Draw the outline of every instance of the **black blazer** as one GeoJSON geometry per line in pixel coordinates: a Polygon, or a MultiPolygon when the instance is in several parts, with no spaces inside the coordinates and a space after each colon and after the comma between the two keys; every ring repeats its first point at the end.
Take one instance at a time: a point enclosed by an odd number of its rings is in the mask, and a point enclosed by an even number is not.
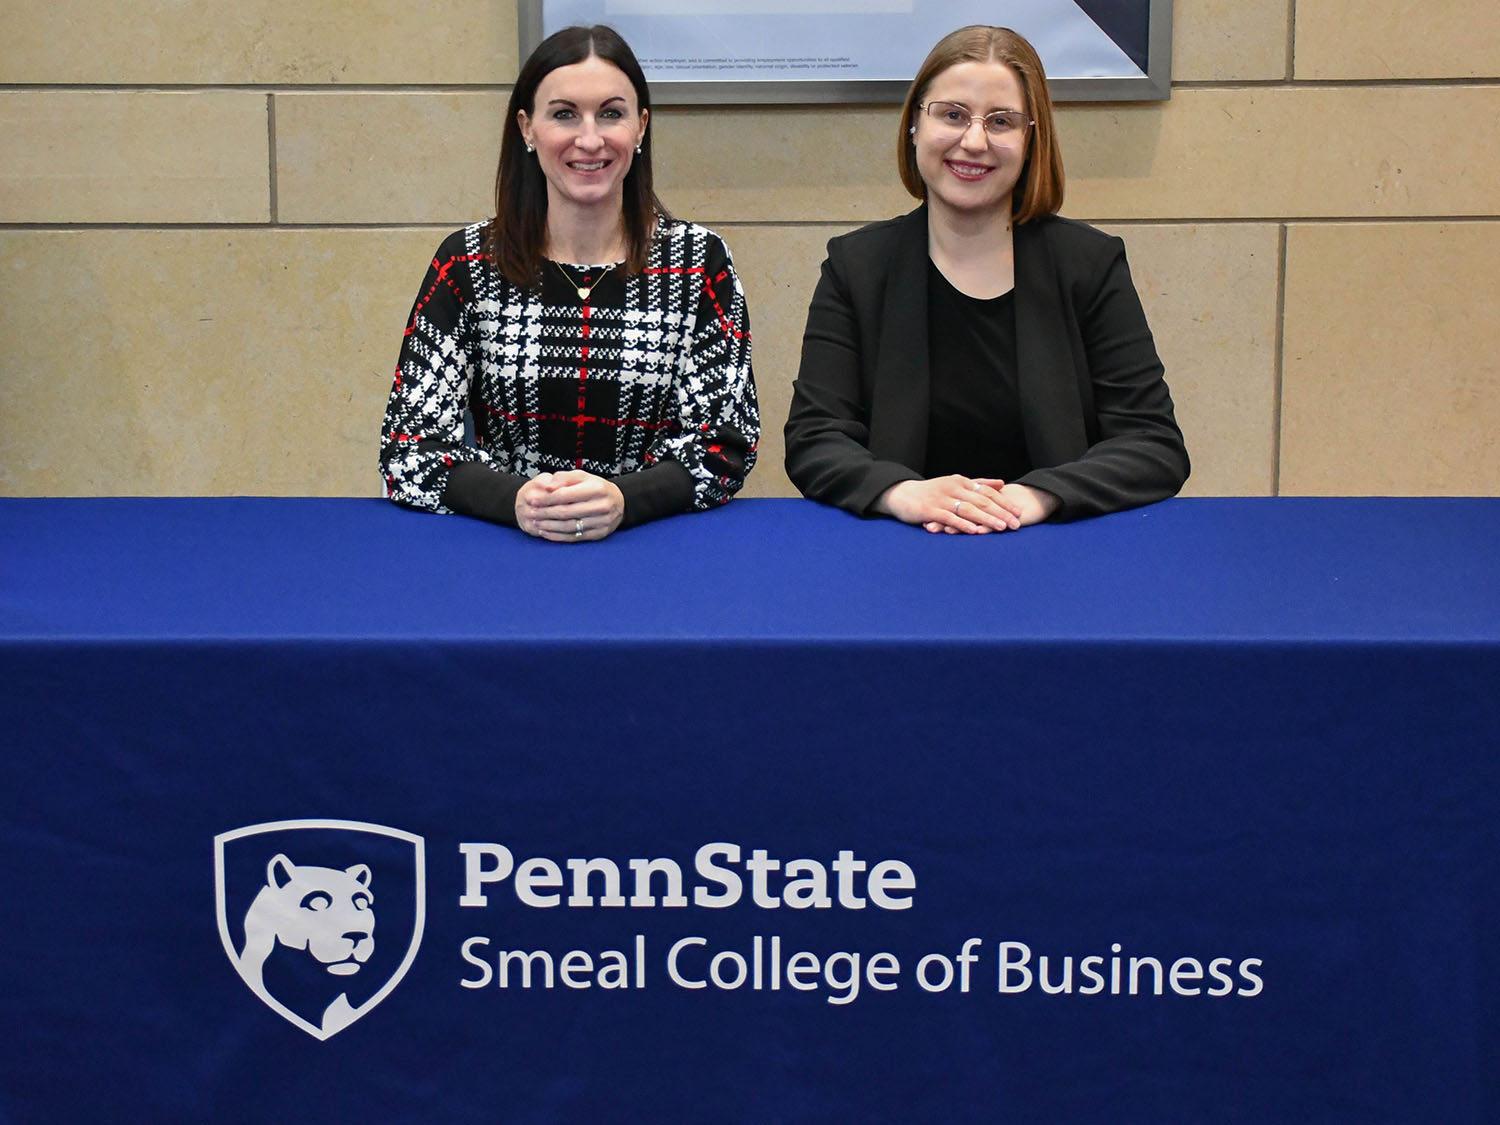
{"type": "MultiPolygon", "coordinates": [[[[1015,305],[1019,400],[1032,470],[1017,482],[1047,490],[1062,499],[1054,520],[1077,519],[1152,502],[1176,494],[1189,474],[1189,461],[1150,331],[1130,276],[1122,240],[1075,221],[1053,216],[1021,225],[1014,230],[1015,305]]],[[[787,473],[804,495],[863,515],[893,483],[923,477],[929,411],[929,364],[927,314],[927,212],[924,208],[832,239],[809,313],[785,436],[787,473]]]]}

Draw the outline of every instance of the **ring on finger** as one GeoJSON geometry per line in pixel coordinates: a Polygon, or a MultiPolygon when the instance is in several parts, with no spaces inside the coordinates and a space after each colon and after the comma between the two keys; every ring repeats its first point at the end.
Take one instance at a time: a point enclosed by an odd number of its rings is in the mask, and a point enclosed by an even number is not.
{"type": "Polygon", "coordinates": [[[581,538],[583,534],[583,527],[581,519],[575,519],[575,538],[581,538]]]}
{"type": "Polygon", "coordinates": [[[953,506],[953,510],[955,514],[957,514],[962,503],[963,503],[962,499],[956,499],[953,506]]]}

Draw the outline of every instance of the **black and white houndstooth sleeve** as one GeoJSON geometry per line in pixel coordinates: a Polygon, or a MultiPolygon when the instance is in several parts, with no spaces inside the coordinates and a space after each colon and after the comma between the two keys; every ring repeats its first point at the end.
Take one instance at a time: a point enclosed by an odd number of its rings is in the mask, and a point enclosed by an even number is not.
{"type": "Polygon", "coordinates": [[[475,225],[446,237],[430,264],[408,320],[384,420],[379,460],[389,496],[403,504],[438,512],[446,511],[440,499],[452,464],[467,461],[491,463],[488,453],[464,442],[464,421],[472,376],[479,358],[473,345],[474,316],[483,315],[476,300],[476,266],[485,264],[480,245],[483,227],[475,225]]]}
{"type": "Polygon", "coordinates": [[[751,338],[747,304],[727,246],[715,233],[693,224],[677,223],[669,227],[664,249],[668,262],[683,262],[662,268],[674,291],[680,283],[682,294],[674,292],[662,302],[692,309],[679,350],[675,384],[678,425],[660,433],[645,456],[648,463],[672,459],[687,469],[694,480],[694,507],[701,510],[726,503],[741,487],[755,460],[761,425],[751,363],[751,338]]]}

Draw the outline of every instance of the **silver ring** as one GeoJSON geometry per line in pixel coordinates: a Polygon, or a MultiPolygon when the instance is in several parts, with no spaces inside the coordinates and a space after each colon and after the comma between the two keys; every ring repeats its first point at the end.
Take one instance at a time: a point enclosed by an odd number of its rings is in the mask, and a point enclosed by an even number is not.
{"type": "Polygon", "coordinates": [[[956,499],[953,508],[954,513],[957,514],[962,503],[962,499],[956,499]]]}
{"type": "Polygon", "coordinates": [[[581,519],[575,519],[575,538],[581,538],[583,534],[583,528],[581,519]]]}

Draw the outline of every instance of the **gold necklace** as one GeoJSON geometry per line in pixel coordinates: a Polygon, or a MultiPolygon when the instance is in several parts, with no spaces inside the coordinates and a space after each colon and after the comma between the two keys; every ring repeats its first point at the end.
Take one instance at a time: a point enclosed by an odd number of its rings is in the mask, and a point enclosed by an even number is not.
{"type": "Polygon", "coordinates": [[[574,279],[567,273],[562,264],[554,261],[554,264],[570,286],[574,288],[577,295],[582,301],[588,301],[592,291],[614,267],[614,262],[605,267],[591,285],[587,286],[578,285],[574,279]]]}

